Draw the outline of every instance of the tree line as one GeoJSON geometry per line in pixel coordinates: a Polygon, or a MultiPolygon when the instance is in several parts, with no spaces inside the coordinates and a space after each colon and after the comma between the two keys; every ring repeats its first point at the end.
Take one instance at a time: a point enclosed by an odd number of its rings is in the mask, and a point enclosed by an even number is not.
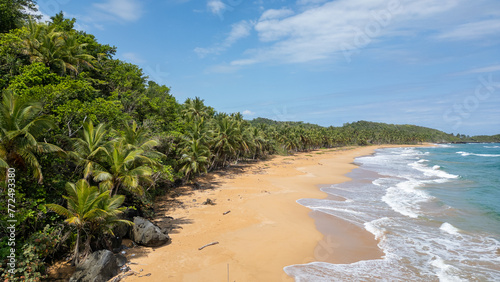
{"type": "MultiPolygon", "coordinates": [[[[248,121],[239,113],[222,113],[207,105],[200,97],[190,98],[180,104],[170,92],[170,88],[150,80],[139,67],[115,58],[116,47],[99,43],[93,35],[74,29],[75,19],[64,18],[62,12],[52,17],[50,22],[42,22],[28,15],[28,11],[35,8],[33,1],[7,0],[0,4],[0,170],[0,190],[5,201],[7,169],[16,169],[16,229],[18,266],[15,274],[8,274],[5,260],[1,261],[1,278],[13,281],[41,281],[46,265],[54,259],[69,255],[76,264],[93,251],[110,247],[113,230],[121,224],[132,224],[120,215],[126,209],[135,209],[146,216],[153,216],[152,204],[155,196],[182,184],[191,183],[201,174],[226,167],[239,161],[262,159],[274,154],[290,154],[318,149],[354,145],[385,144],[414,144],[424,142],[460,142],[464,138],[432,129],[411,125],[395,125],[362,121],[345,124],[340,127],[326,127],[300,122],[281,122],[260,118],[248,121]]],[[[0,221],[2,237],[0,244],[0,257],[5,258],[10,249],[6,239],[7,208],[3,203],[0,207],[0,221]]],[[[499,141],[498,135],[487,140],[499,141]]]]}

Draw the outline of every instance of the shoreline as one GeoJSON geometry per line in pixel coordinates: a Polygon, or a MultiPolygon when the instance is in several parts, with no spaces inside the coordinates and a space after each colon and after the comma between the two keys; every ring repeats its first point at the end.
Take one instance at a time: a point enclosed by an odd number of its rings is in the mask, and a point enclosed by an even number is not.
{"type": "Polygon", "coordinates": [[[268,160],[239,164],[222,171],[214,172],[197,179],[202,188],[195,190],[189,187],[176,188],[174,197],[168,194],[155,202],[156,217],[153,221],[164,230],[168,230],[172,240],[171,244],[157,248],[137,247],[126,250],[128,259],[134,263],[129,266],[138,274],[127,277],[124,281],[145,281],[139,276],[149,274],[147,281],[226,281],[228,277],[232,281],[294,281],[283,270],[285,266],[320,261],[335,263],[350,263],[361,260],[381,258],[383,254],[372,234],[357,226],[332,216],[313,211],[295,202],[302,198],[325,198],[329,195],[321,191],[319,185],[328,185],[341,183],[351,180],[344,175],[357,167],[353,162],[355,158],[372,154],[379,148],[400,147],[411,147],[412,145],[377,145],[363,147],[327,149],[302,153],[291,156],[273,156],[268,160]],[[215,200],[216,205],[202,205],[207,198],[215,200]],[[201,246],[217,241],[220,243],[198,251],[201,246]]]}

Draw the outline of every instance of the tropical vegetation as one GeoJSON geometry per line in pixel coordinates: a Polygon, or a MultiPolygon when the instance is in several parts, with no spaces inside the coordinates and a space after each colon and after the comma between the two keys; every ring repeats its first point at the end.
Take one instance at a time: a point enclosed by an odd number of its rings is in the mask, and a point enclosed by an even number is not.
{"type": "Polygon", "coordinates": [[[43,23],[29,16],[29,11],[35,9],[35,2],[27,0],[7,0],[0,3],[0,188],[2,203],[7,203],[7,169],[15,170],[16,192],[12,194],[16,203],[16,256],[21,263],[14,274],[8,273],[5,258],[10,251],[6,228],[8,212],[5,204],[0,205],[0,258],[0,279],[12,281],[41,281],[47,264],[56,259],[67,257],[77,264],[91,252],[107,247],[115,229],[121,224],[132,224],[120,216],[127,209],[135,209],[140,215],[149,216],[154,214],[151,204],[156,196],[181,185],[195,183],[198,175],[227,167],[240,161],[262,159],[274,154],[290,154],[319,149],[354,145],[385,144],[415,144],[423,142],[499,142],[500,136],[470,136],[449,134],[433,129],[411,125],[398,125],[361,121],[345,124],[340,127],[326,127],[300,122],[283,122],[260,118],[249,121],[244,119],[240,113],[222,113],[205,104],[203,99],[196,97],[180,104],[170,92],[170,88],[150,80],[139,67],[115,58],[116,47],[99,43],[93,35],[74,29],[75,19],[67,19],[60,13],[52,17],[50,22],[43,23]]]}

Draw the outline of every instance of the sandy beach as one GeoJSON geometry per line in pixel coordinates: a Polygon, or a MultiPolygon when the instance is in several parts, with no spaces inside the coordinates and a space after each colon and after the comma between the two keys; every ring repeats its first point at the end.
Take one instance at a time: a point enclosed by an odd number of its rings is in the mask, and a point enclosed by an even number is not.
{"type": "Polygon", "coordinates": [[[373,235],[365,230],[334,217],[313,212],[295,202],[302,198],[324,198],[328,195],[319,190],[320,185],[340,183],[350,180],[344,175],[355,168],[353,161],[356,157],[372,154],[376,148],[395,146],[370,146],[364,147],[331,149],[297,154],[293,156],[271,156],[269,160],[241,163],[223,171],[211,173],[199,179],[200,188],[185,187],[177,188],[174,195],[167,195],[156,202],[154,222],[163,229],[168,230],[172,240],[171,244],[157,248],[136,247],[127,250],[127,256],[132,263],[130,268],[138,274],[127,277],[124,281],[294,281],[282,270],[285,266],[316,261],[325,261],[335,263],[349,263],[361,260],[380,258],[383,254],[379,249],[373,235]],[[216,205],[203,205],[209,197],[216,205]],[[203,246],[213,242],[218,243],[199,250],[203,246]]]}

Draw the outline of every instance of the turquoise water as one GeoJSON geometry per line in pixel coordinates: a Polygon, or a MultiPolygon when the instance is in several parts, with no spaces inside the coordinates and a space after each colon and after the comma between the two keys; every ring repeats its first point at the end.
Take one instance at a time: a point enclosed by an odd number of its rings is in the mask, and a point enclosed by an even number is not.
{"type": "Polygon", "coordinates": [[[462,229],[477,232],[487,231],[498,240],[500,240],[500,144],[459,144],[449,145],[426,149],[430,154],[426,158],[431,165],[439,165],[441,169],[455,175],[460,175],[460,178],[455,181],[449,182],[442,185],[430,185],[425,188],[432,195],[438,198],[445,204],[457,209],[456,217],[450,218],[447,220],[455,226],[462,229]]]}
{"type": "Polygon", "coordinates": [[[293,265],[285,268],[285,272],[300,281],[500,281],[500,144],[452,144],[421,148],[394,148],[377,150],[375,155],[357,158],[355,162],[359,167],[347,175],[354,180],[321,189],[334,197],[323,199],[300,199],[299,203],[312,209],[346,220],[367,230],[379,241],[378,246],[385,254],[382,259],[362,261],[350,264],[332,264],[319,261],[302,265],[293,265]]]}

